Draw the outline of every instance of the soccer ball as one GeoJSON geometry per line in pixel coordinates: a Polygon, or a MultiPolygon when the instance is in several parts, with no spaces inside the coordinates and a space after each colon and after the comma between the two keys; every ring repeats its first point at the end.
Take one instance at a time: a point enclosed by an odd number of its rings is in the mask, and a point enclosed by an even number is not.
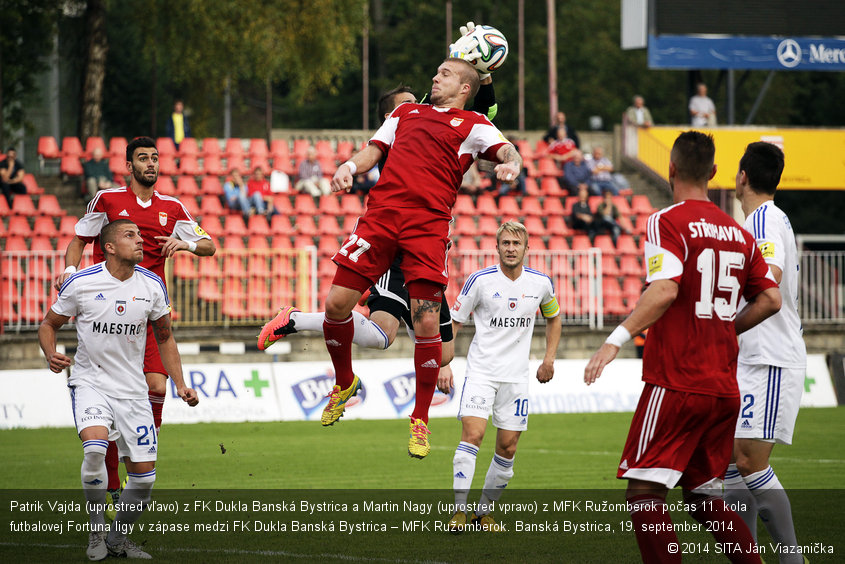
{"type": "Polygon", "coordinates": [[[478,42],[478,46],[481,56],[472,62],[473,66],[481,73],[490,73],[500,68],[506,59],[509,51],[508,42],[504,35],[497,29],[491,26],[485,25],[477,25],[471,34],[478,42]]]}

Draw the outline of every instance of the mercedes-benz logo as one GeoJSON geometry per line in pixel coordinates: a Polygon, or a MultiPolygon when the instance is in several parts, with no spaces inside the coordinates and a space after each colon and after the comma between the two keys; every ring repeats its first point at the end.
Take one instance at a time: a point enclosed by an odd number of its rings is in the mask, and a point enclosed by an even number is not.
{"type": "Polygon", "coordinates": [[[802,59],[802,51],[800,46],[794,39],[785,39],[777,46],[777,56],[778,60],[784,67],[793,68],[800,64],[802,59]]]}

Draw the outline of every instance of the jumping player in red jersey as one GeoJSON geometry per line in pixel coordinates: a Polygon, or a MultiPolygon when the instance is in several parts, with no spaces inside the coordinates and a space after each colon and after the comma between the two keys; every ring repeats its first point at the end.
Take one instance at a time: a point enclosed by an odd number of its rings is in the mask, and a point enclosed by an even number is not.
{"type": "Polygon", "coordinates": [[[707,526],[718,542],[742,548],[726,555],[733,562],[760,562],[753,537],[744,521],[721,500],[721,486],[731,454],[740,401],[736,375],[738,349],[737,336],[777,312],[781,304],[780,292],[752,236],[707,198],[707,184],[715,173],[713,137],[689,130],[678,137],[671,150],[669,176],[675,203],[649,217],[645,250],[648,286],[633,311],[590,359],[583,378],[588,385],[594,382],[628,339],[650,327],[643,358],[644,389],[633,419],[616,477],[628,479],[627,498],[643,562],[682,562],[665,498],[669,489],[680,484],[690,515],[700,523],[715,522],[720,526],[707,526]],[[740,295],[749,302],[737,313],[740,295]]]}
{"type": "Polygon", "coordinates": [[[322,425],[333,425],[342,415],[346,402],[357,393],[361,383],[352,371],[351,350],[353,331],[351,311],[361,296],[388,268],[398,253],[402,252],[402,267],[411,301],[415,339],[416,405],[411,417],[410,455],[422,459],[430,450],[427,425],[428,411],[435,387],[441,359],[441,341],[439,331],[439,313],[442,294],[448,279],[446,254],[451,213],[463,174],[478,156],[501,163],[495,169],[499,180],[510,182],[518,176],[522,164],[518,152],[484,116],[462,109],[478,89],[479,77],[474,67],[463,59],[448,58],[442,63],[433,79],[431,105],[406,103],[397,107],[370,141],[369,145],[338,168],[332,181],[333,192],[349,189],[356,170],[369,170],[386,155],[385,165],[378,183],[370,192],[366,211],[333,259],[338,268],[326,301],[325,340],[336,372],[336,383],[321,419],[322,425]]]}
{"type": "MultiPolygon", "coordinates": [[[[126,146],[126,160],[130,181],[130,185],[98,192],[75,227],[76,235],[68,245],[65,257],[66,270],[56,278],[57,290],[78,267],[86,244],[94,242],[94,262],[105,260],[97,238],[103,226],[118,219],[129,219],[139,227],[143,242],[144,257],[140,265],[155,273],[164,280],[164,260],[179,251],[187,251],[199,256],[212,256],[216,250],[212,239],[198,224],[178,199],[160,194],[154,189],[159,173],[158,153],[154,139],[147,137],[137,137],[126,146]]],[[[153,331],[148,328],[144,367],[156,429],[160,429],[163,404],[166,396],[167,374],[161,359],[153,331]]],[[[119,489],[117,450],[111,442],[106,459],[109,477],[108,489],[114,493],[119,489]]]]}

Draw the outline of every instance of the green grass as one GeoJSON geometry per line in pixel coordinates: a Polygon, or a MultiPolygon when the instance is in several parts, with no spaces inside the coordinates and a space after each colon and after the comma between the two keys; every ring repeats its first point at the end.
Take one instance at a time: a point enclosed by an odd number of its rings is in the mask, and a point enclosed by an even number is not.
{"type": "MultiPolygon", "coordinates": [[[[193,504],[195,500],[239,500],[251,506],[247,512],[231,506],[227,512],[147,512],[139,522],[150,524],[161,521],[182,524],[246,521],[282,522],[317,520],[396,524],[420,518],[431,526],[444,518],[438,510],[414,515],[412,511],[363,512],[363,502],[451,502],[452,456],[460,435],[460,424],[452,418],[431,421],[433,451],[423,461],[407,458],[407,421],[343,421],[328,429],[315,422],[165,425],[160,439],[155,501],[193,504]],[[302,514],[301,500],[346,502],[346,510],[302,514]],[[253,513],[251,503],[296,501],[296,511],[253,513]]],[[[250,532],[133,533],[135,541],[145,541],[157,561],[193,559],[205,562],[256,561],[352,561],[419,562],[425,561],[638,562],[634,535],[619,528],[628,515],[618,512],[539,512],[499,515],[512,531],[496,535],[473,533],[455,536],[439,532],[361,532],[350,535],[339,532],[250,532]],[[517,520],[533,523],[571,521],[613,523],[615,533],[513,532],[517,520]]],[[[631,416],[627,414],[534,415],[518,447],[514,477],[501,501],[550,503],[560,499],[622,502],[625,483],[614,478],[631,416]]],[[[81,500],[79,481],[81,445],[73,429],[0,430],[0,442],[6,455],[0,474],[5,491],[0,500],[0,561],[51,561],[82,560],[86,533],[22,533],[10,531],[8,520],[69,520],[68,515],[47,511],[36,514],[10,511],[10,500],[26,501],[35,497],[81,500]],[[23,552],[25,544],[38,549],[23,552]]],[[[793,447],[776,446],[771,462],[785,488],[813,490],[791,493],[799,540],[831,543],[840,536],[838,506],[845,498],[841,477],[845,468],[845,408],[801,410],[793,447]]],[[[491,428],[478,457],[474,487],[480,488],[492,454],[495,429],[491,428]]],[[[707,533],[680,533],[678,539],[714,544],[707,533]]],[[[724,559],[712,553],[688,557],[693,563],[724,559]]],[[[85,522],[84,511],[71,513],[72,521],[85,522]]],[[[675,513],[675,522],[690,521],[684,514],[675,513]]],[[[760,542],[769,540],[761,525],[760,542]]],[[[815,555],[811,561],[833,561],[815,555]]]]}

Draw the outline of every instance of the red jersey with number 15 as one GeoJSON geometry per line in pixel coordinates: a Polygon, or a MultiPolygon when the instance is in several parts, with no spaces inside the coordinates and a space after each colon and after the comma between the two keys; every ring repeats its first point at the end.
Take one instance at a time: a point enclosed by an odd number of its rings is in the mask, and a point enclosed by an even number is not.
{"type": "Polygon", "coordinates": [[[643,357],[643,381],[669,389],[722,397],[739,397],[736,375],[738,344],[734,323],[740,296],[750,300],[759,293],[777,285],[755,243],[755,238],[710,201],[686,200],[655,213],[648,219],[645,255],[649,282],[667,279],[679,283],[678,295],[668,309],[649,330],[643,357]]]}
{"type": "Polygon", "coordinates": [[[386,154],[386,161],[378,182],[369,192],[367,207],[423,207],[450,215],[464,174],[477,157],[495,161],[498,149],[509,142],[486,117],[476,112],[453,108],[446,108],[425,104],[404,103],[394,110],[370,141],[386,154]]]}
{"type": "Polygon", "coordinates": [[[77,223],[75,229],[76,235],[87,243],[94,243],[94,263],[105,260],[99,244],[99,233],[106,224],[119,219],[127,219],[133,221],[139,228],[143,240],[144,258],[140,265],[150,270],[164,279],[164,270],[165,258],[161,254],[161,248],[155,236],[175,237],[182,240],[193,242],[211,238],[198,224],[179,200],[173,197],[162,195],[155,191],[148,202],[142,202],[128,186],[100,191],[88,205],[86,212],[77,223]]]}

